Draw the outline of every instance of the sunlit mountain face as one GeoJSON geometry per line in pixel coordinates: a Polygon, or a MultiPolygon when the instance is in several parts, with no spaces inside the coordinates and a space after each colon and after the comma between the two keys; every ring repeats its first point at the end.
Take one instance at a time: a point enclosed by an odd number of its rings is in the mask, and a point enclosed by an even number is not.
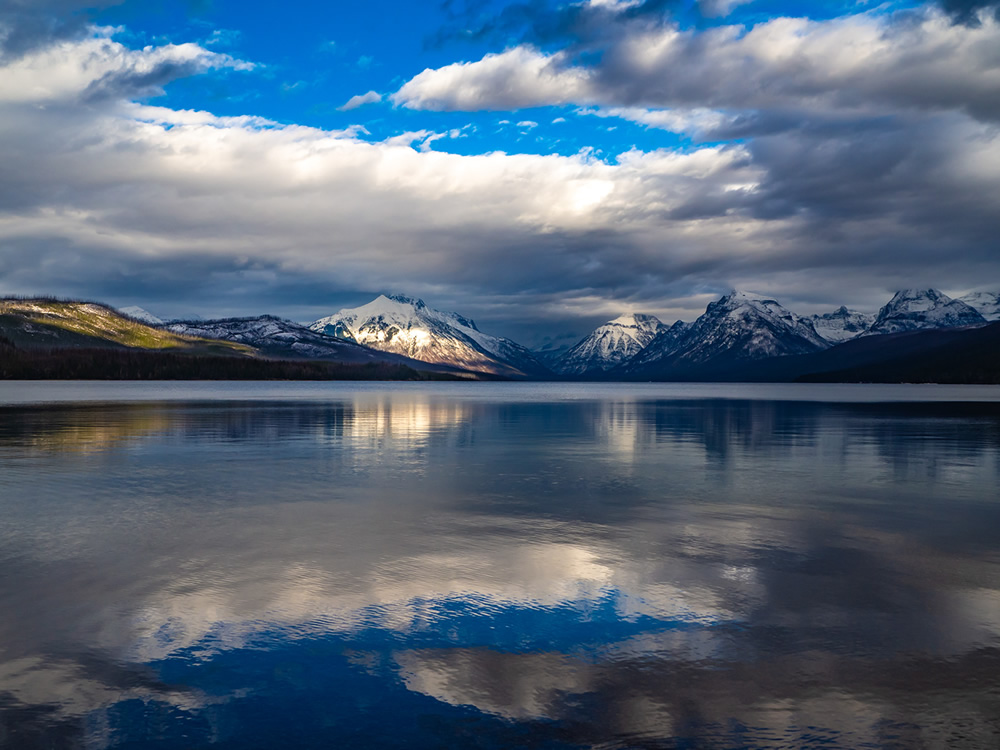
{"type": "Polygon", "coordinates": [[[378,350],[397,354],[432,363],[456,366],[470,370],[512,377],[544,376],[551,373],[532,353],[515,342],[481,332],[474,322],[456,313],[444,312],[430,308],[421,300],[400,295],[382,296],[356,309],[344,309],[311,323],[310,329],[334,339],[355,342],[378,350]]]}
{"type": "Polygon", "coordinates": [[[0,423],[0,478],[4,487],[0,590],[0,722],[10,746],[309,747],[587,747],[884,745],[897,735],[912,744],[988,746],[994,736],[1000,659],[1000,574],[994,560],[1000,526],[993,500],[1000,466],[1000,413],[993,403],[846,403],[831,389],[800,387],[801,401],[770,400],[781,389],[749,386],[592,386],[568,395],[559,386],[467,385],[345,388],[285,385],[248,401],[251,391],[230,401],[152,400],[152,386],[135,386],[135,403],[110,404],[94,389],[90,405],[3,407],[0,423]]]}

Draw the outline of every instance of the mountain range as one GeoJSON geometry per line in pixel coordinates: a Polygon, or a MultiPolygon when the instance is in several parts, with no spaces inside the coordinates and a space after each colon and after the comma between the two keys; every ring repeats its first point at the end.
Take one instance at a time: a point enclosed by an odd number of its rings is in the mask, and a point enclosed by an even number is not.
{"type": "Polygon", "coordinates": [[[656,379],[666,374],[716,368],[745,360],[763,359],[815,352],[829,347],[830,343],[820,336],[810,320],[794,314],[769,297],[741,291],[735,291],[708,305],[706,312],[692,324],[672,333],[673,328],[657,336],[644,350],[621,366],[617,374],[627,377],[634,376],[656,379]]]}
{"type": "Polygon", "coordinates": [[[203,324],[193,321],[151,325],[141,320],[142,309],[128,309],[127,314],[100,303],[37,298],[33,299],[0,299],[0,379],[92,379],[347,380],[425,380],[469,378],[471,374],[452,368],[425,363],[318,334],[300,325],[269,316],[252,319],[230,319],[203,324]]]}
{"type": "Polygon", "coordinates": [[[404,365],[423,370],[444,371],[459,371],[455,367],[416,360],[398,354],[361,345],[352,340],[325,335],[300,324],[269,315],[250,318],[233,318],[205,321],[173,321],[161,324],[159,328],[182,336],[230,341],[248,346],[260,355],[268,358],[322,360],[353,364],[383,363],[404,365]]]}
{"type": "MultiPolygon", "coordinates": [[[[690,325],[679,321],[669,328],[663,327],[641,351],[626,360],[601,369],[593,368],[586,374],[626,380],[742,379],[749,363],[817,354],[858,338],[926,330],[955,329],[982,326],[989,321],[977,309],[965,302],[953,299],[936,290],[909,290],[900,291],[876,314],[869,314],[842,307],[832,313],[802,317],[786,309],[774,298],[742,291],[735,291],[708,305],[706,312],[690,325]]],[[[998,295],[980,294],[974,300],[978,306],[992,314],[998,295]]]]}
{"type": "MultiPolygon", "coordinates": [[[[51,300],[0,300],[0,336],[11,346],[33,348],[111,347],[296,361],[396,367],[447,376],[588,380],[787,380],[833,372],[871,373],[871,368],[888,367],[888,358],[917,356],[923,347],[944,351],[956,341],[973,341],[953,335],[983,327],[1000,318],[1000,294],[980,292],[955,300],[934,289],[900,291],[875,314],[840,308],[824,315],[801,316],[785,308],[773,297],[736,290],[709,304],[704,314],[692,322],[677,321],[669,326],[652,315],[629,313],[607,322],[569,348],[535,353],[509,339],[482,332],[474,321],[459,314],[432,309],[421,300],[401,295],[383,295],[360,307],[344,309],[306,325],[271,316],[209,320],[173,320],[165,322],[138,306],[117,311],[96,303],[74,303],[51,300]]],[[[925,372],[911,365],[895,367],[894,372],[925,372]]],[[[974,357],[989,370],[981,345],[974,357]]]]}

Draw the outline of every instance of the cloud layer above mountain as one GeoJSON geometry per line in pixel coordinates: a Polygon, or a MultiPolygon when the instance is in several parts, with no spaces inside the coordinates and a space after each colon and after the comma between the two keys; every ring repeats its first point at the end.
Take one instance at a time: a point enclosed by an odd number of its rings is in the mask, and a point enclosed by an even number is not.
{"type": "MultiPolygon", "coordinates": [[[[553,47],[526,42],[474,59],[411,74],[390,97],[399,110],[502,111],[541,107],[603,127],[626,121],[675,135],[672,145],[644,150],[624,145],[617,154],[451,153],[440,147],[463,133],[423,128],[376,139],[360,127],[335,130],[149,105],[149,99],[177,79],[205,74],[239,76],[257,65],[191,42],[132,48],[109,32],[72,23],[74,6],[54,4],[44,14],[6,11],[0,73],[0,292],[77,294],[120,302],[185,305],[201,314],[271,312],[309,319],[370,292],[401,291],[424,296],[436,307],[458,309],[500,334],[523,336],[536,321],[538,330],[579,329],[625,310],[689,317],[731,285],[771,293],[804,312],[840,303],[875,308],[897,287],[933,285],[953,292],[1000,284],[1000,23],[991,9],[958,3],[824,19],[776,18],[748,26],[727,22],[689,29],[643,4],[606,4],[600,32],[583,31],[553,47]]],[[[342,107],[378,104],[381,93],[370,90],[342,107]]],[[[542,120],[513,113],[512,121],[542,120]]]]}

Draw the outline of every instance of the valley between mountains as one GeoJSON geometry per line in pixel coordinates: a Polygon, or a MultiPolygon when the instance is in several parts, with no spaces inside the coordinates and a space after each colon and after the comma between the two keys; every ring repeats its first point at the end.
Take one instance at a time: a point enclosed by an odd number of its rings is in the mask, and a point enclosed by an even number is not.
{"type": "Polygon", "coordinates": [[[767,296],[737,290],[710,304],[697,320],[668,323],[646,314],[624,314],[602,325],[567,350],[537,353],[511,340],[481,331],[474,321],[459,314],[432,309],[422,300],[400,295],[383,295],[360,307],[344,309],[306,325],[271,316],[209,320],[162,320],[139,306],[117,310],[97,303],[11,299],[0,301],[0,377],[56,377],[62,368],[76,377],[102,377],[102,359],[116,362],[117,377],[157,377],[159,356],[173,357],[164,377],[184,377],[185,362],[202,377],[234,377],[233,358],[243,360],[240,377],[268,379],[431,379],[435,378],[553,380],[656,381],[792,381],[1000,383],[1000,294],[979,292],[955,299],[933,289],[897,292],[876,314],[840,308],[824,315],[800,316],[767,296]],[[61,362],[31,374],[45,356],[61,362]],[[89,369],[69,366],[88,352],[89,369]],[[129,369],[123,351],[145,363],[129,369]]]}

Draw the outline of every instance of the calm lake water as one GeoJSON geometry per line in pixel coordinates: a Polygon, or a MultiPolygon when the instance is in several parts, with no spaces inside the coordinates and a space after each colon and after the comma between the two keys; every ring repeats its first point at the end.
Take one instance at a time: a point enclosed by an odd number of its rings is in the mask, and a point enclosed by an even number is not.
{"type": "Polygon", "coordinates": [[[0,383],[0,747],[24,748],[992,748],[1000,744],[1000,389],[939,387],[442,384],[0,383]]]}

